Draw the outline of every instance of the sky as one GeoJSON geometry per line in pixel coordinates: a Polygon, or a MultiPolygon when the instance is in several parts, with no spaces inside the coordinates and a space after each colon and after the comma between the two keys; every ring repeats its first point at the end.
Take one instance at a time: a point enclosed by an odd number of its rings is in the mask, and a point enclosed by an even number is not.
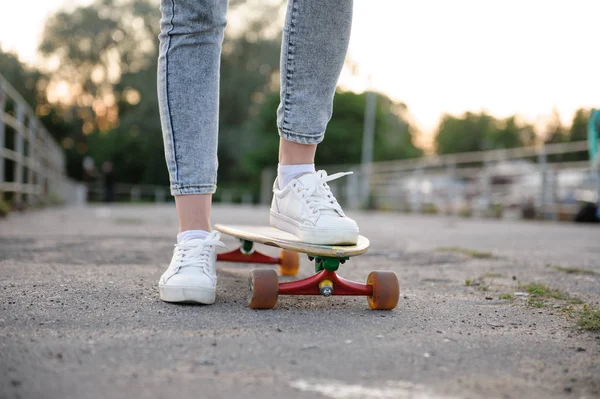
{"type": "MultiPolygon", "coordinates": [[[[427,137],[434,131],[441,115],[447,113],[458,115],[468,111],[485,111],[497,117],[505,117],[516,114],[528,121],[541,126],[548,121],[554,109],[558,111],[564,123],[569,124],[575,110],[581,107],[600,107],[600,30],[597,22],[600,17],[600,0],[355,0],[353,25],[348,59],[358,65],[359,78],[353,78],[346,71],[341,75],[340,86],[356,90],[365,89],[370,81],[373,88],[407,104],[412,119],[427,137]]],[[[89,3],[91,0],[22,0],[5,5],[0,16],[0,44],[4,50],[15,50],[22,60],[31,64],[36,64],[36,48],[45,18],[60,7],[89,3]]]]}

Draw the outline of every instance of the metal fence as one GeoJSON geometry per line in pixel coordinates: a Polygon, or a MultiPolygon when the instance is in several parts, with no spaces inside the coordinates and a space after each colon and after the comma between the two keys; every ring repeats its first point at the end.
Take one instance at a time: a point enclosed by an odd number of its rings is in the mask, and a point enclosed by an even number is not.
{"type": "MultiPolygon", "coordinates": [[[[170,193],[168,185],[157,185],[118,183],[114,185],[112,202],[152,202],[156,203],[173,202],[173,197],[170,193]]],[[[213,203],[219,203],[232,204],[236,203],[249,205],[254,203],[259,202],[250,190],[235,190],[228,188],[219,188],[217,192],[213,196],[213,203]]],[[[106,201],[105,197],[106,193],[105,188],[101,181],[87,184],[87,202],[94,203],[106,201]]]]}
{"type": "MultiPolygon", "coordinates": [[[[582,202],[597,202],[600,189],[600,176],[597,168],[586,161],[588,148],[586,141],[554,144],[541,147],[530,147],[425,157],[416,159],[372,163],[365,165],[338,165],[326,167],[330,174],[343,171],[354,171],[352,175],[329,183],[340,202],[349,209],[363,208],[416,213],[440,213],[457,216],[559,219],[570,220],[580,208],[582,202]],[[581,159],[571,162],[567,159],[581,159]]],[[[123,184],[116,184],[114,191],[114,200],[121,202],[153,202],[160,203],[173,200],[166,186],[123,184]]],[[[272,186],[276,172],[273,168],[265,168],[262,173],[258,199],[250,192],[219,189],[214,202],[251,204],[257,202],[268,206],[272,197],[272,186]]],[[[103,202],[104,188],[100,181],[88,185],[88,202],[103,202]]]]}
{"type": "Polygon", "coordinates": [[[82,204],[85,198],[85,187],[71,180],[66,177],[65,156],[62,149],[49,134],[35,115],[33,111],[16,90],[0,74],[0,201],[10,203],[15,207],[32,206],[49,203],[82,204]]]}
{"type": "Polygon", "coordinates": [[[353,170],[354,174],[330,183],[338,198],[349,208],[366,208],[417,213],[440,213],[465,216],[558,219],[571,220],[583,203],[597,203],[600,191],[600,171],[587,160],[587,141],[540,146],[424,157],[418,159],[372,163],[364,165],[339,165],[327,169],[332,173],[340,171],[353,170]]]}
{"type": "MultiPolygon", "coordinates": [[[[145,202],[164,203],[172,199],[168,192],[168,186],[116,183],[113,190],[111,202],[145,202]]],[[[106,192],[102,181],[87,184],[87,202],[93,203],[102,202],[106,202],[106,192]]]]}

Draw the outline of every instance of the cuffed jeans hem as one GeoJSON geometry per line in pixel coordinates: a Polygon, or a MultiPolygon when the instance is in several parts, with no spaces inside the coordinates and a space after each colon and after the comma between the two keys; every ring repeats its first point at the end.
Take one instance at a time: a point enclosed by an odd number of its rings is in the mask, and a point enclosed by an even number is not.
{"type": "Polygon", "coordinates": [[[324,132],[311,134],[307,134],[292,132],[283,128],[279,127],[279,134],[283,139],[301,144],[318,144],[322,142],[324,138],[324,132]]]}
{"type": "Polygon", "coordinates": [[[171,194],[174,196],[186,195],[199,194],[214,194],[216,191],[216,185],[212,185],[171,185],[170,188],[171,194]]]}

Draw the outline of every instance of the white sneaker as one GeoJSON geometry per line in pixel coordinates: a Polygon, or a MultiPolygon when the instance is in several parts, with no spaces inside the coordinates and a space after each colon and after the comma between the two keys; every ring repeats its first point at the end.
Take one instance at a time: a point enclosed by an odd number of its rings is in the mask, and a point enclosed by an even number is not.
{"type": "Polygon", "coordinates": [[[220,240],[220,235],[219,231],[212,231],[206,239],[192,239],[180,244],[176,244],[171,262],[168,268],[160,278],[159,285],[160,299],[167,302],[186,302],[206,304],[214,304],[216,295],[216,246],[224,247],[225,246],[220,240]]]}
{"type": "Polygon", "coordinates": [[[315,173],[309,173],[303,174],[292,180],[287,186],[280,190],[276,178],[273,189],[274,194],[270,211],[270,225],[295,235],[303,242],[314,244],[329,245],[352,245],[357,243],[359,232],[359,228],[354,220],[345,216],[344,212],[329,188],[327,182],[351,173],[339,173],[329,176],[322,170],[315,173]]]}

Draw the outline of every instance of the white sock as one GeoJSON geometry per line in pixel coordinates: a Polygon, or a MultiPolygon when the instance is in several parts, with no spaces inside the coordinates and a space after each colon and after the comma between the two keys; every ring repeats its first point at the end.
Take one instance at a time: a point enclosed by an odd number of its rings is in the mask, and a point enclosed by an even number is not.
{"type": "Polygon", "coordinates": [[[177,235],[177,242],[180,244],[189,240],[194,239],[206,239],[210,233],[206,231],[202,230],[188,230],[183,232],[182,232],[177,235]]]}
{"type": "Polygon", "coordinates": [[[284,165],[278,164],[278,180],[280,189],[286,187],[289,182],[299,175],[305,173],[314,173],[316,172],[314,164],[304,164],[288,165],[284,165]]]}

